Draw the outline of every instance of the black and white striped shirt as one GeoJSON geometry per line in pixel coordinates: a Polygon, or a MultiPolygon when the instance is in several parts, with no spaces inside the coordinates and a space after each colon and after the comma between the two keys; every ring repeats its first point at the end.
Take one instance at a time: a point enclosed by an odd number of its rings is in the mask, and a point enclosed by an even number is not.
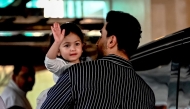
{"type": "Polygon", "coordinates": [[[139,75],[136,74],[130,62],[122,58],[115,55],[110,55],[96,61],[92,61],[76,64],[67,69],[54,86],[50,90],[48,93],[47,98],[40,109],[154,109],[155,102],[155,98],[154,94],[152,90],[139,75]]]}

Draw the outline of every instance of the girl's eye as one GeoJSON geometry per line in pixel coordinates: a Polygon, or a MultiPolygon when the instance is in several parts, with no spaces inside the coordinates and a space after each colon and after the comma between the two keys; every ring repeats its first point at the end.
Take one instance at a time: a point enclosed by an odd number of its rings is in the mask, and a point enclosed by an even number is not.
{"type": "Polygon", "coordinates": [[[69,45],[64,45],[64,47],[69,47],[69,45]]]}
{"type": "Polygon", "coordinates": [[[79,44],[81,43],[76,43],[77,46],[81,45],[79,44]]]}

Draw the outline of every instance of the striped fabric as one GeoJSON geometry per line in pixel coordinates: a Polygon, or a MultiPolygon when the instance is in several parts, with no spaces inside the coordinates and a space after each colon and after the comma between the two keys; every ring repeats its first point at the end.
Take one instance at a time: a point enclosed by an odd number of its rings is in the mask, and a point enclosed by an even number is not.
{"type": "Polygon", "coordinates": [[[136,74],[130,62],[122,58],[115,55],[109,55],[105,57],[96,61],[91,61],[73,65],[64,72],[59,79],[56,84],[52,87],[48,93],[47,98],[40,109],[154,109],[155,102],[155,98],[154,94],[152,90],[139,75],[136,74]]]}

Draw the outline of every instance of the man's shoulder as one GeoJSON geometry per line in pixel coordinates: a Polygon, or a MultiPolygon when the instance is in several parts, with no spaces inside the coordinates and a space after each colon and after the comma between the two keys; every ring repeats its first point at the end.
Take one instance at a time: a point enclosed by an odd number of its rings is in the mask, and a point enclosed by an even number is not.
{"type": "Polygon", "coordinates": [[[7,97],[14,97],[12,98],[16,97],[16,92],[14,91],[15,90],[8,86],[6,87],[5,88],[1,94],[1,95],[3,98],[5,97],[9,98],[7,97]]]}
{"type": "MultiPolygon", "coordinates": [[[[136,73],[138,80],[137,84],[142,84],[140,86],[141,88],[145,88],[146,90],[144,90],[146,94],[147,90],[148,91],[150,95],[153,94],[154,96],[154,93],[152,89],[147,83],[146,81],[145,83],[145,80],[137,74],[136,73]]],[[[139,87],[139,86],[138,85],[138,87],[139,87]]]]}
{"type": "Polygon", "coordinates": [[[4,91],[1,95],[1,97],[3,100],[5,104],[8,109],[11,107],[16,106],[21,106],[22,107],[24,103],[24,102],[20,96],[13,90],[10,88],[9,89],[11,90],[4,90],[4,91]]]}
{"type": "Polygon", "coordinates": [[[85,67],[91,67],[102,66],[103,61],[105,63],[108,61],[102,60],[93,60],[91,61],[87,61],[80,63],[78,63],[73,65],[69,68],[67,69],[75,69],[85,67]]]}
{"type": "Polygon", "coordinates": [[[94,68],[102,67],[102,64],[107,62],[103,61],[104,60],[94,60],[92,61],[87,61],[80,63],[75,64],[71,66],[64,71],[66,73],[62,73],[63,75],[69,72],[71,73],[84,72],[88,70],[89,72],[89,70],[92,71],[93,71],[94,68]]]}
{"type": "Polygon", "coordinates": [[[7,88],[2,92],[1,97],[3,100],[7,108],[8,106],[8,108],[15,105],[16,101],[18,101],[18,98],[15,92],[13,92],[15,91],[10,88],[7,88]],[[8,90],[9,89],[11,90],[8,90]]]}

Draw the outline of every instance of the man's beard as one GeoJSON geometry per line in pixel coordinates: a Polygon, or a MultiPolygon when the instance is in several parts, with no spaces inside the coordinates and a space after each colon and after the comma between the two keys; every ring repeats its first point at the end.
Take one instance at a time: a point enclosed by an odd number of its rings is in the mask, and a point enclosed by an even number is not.
{"type": "Polygon", "coordinates": [[[104,47],[98,47],[97,45],[97,49],[98,53],[97,59],[100,59],[104,57],[103,48],[104,47]]]}
{"type": "Polygon", "coordinates": [[[27,92],[32,90],[34,85],[34,83],[32,82],[28,83],[26,83],[25,86],[25,91],[27,91],[27,92]]]}
{"type": "Polygon", "coordinates": [[[103,58],[103,54],[98,52],[97,60],[98,59],[99,59],[103,58]]]}

